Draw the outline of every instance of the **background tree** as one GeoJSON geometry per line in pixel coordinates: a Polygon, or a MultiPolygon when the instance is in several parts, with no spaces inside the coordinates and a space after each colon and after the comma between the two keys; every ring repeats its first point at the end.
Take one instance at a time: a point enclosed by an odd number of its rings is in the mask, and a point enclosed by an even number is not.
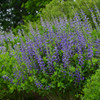
{"type": "Polygon", "coordinates": [[[25,3],[23,3],[22,8],[24,5],[27,10],[28,15],[26,16],[24,16],[24,20],[29,21],[27,20],[34,21],[35,21],[40,17],[39,14],[45,6],[49,3],[51,3],[49,2],[53,0],[29,0],[25,3]]]}
{"type": "Polygon", "coordinates": [[[44,6],[52,0],[0,0],[0,25],[1,29],[6,30],[4,31],[9,31],[11,28],[12,27],[14,28],[20,24],[23,24],[25,19],[25,21],[29,21],[28,20],[32,21],[35,20],[33,21],[38,20],[36,19],[40,16],[37,17],[37,12],[35,11],[39,11],[38,12],[42,9],[40,8],[46,7],[44,6]]]}
{"type": "Polygon", "coordinates": [[[8,30],[12,28],[10,27],[14,27],[14,28],[18,25],[23,22],[23,18],[22,17],[23,15],[27,15],[26,9],[23,7],[24,8],[21,7],[22,3],[28,1],[26,0],[0,0],[0,14],[1,12],[0,17],[0,25],[1,29],[5,30],[6,31],[10,31],[8,30]]]}
{"type": "Polygon", "coordinates": [[[45,19],[51,20],[53,17],[56,18],[60,16],[60,17],[64,17],[62,16],[66,15],[68,19],[70,17],[74,14],[73,13],[72,9],[73,11],[72,6],[74,2],[73,0],[53,0],[48,4],[45,6],[47,7],[42,10],[42,17],[45,19]]]}
{"type": "MultiPolygon", "coordinates": [[[[23,22],[33,21],[31,22],[36,22],[40,20],[40,15],[44,18],[42,19],[46,19],[50,20],[54,17],[55,18],[60,17],[58,16],[62,17],[66,15],[68,19],[73,17],[74,13],[73,10],[78,12],[80,13],[81,8],[85,13],[87,16],[88,17],[90,18],[92,24],[93,21],[92,20],[90,11],[87,9],[92,8],[93,8],[93,10],[95,9],[94,2],[93,0],[87,0],[89,1],[85,0],[0,0],[0,29],[4,28],[3,29],[3,30],[8,31],[13,27],[14,28],[16,28],[18,25],[23,24],[25,23],[23,22]],[[87,6],[88,4],[89,8],[87,6]]],[[[95,3],[100,10],[100,0],[95,0],[95,3]]]]}

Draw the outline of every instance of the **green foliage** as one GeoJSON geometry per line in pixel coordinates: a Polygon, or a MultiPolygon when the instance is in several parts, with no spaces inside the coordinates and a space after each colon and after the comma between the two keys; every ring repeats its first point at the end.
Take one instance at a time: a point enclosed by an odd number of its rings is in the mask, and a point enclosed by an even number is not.
{"type": "Polygon", "coordinates": [[[100,1],[98,0],[75,0],[74,7],[76,10],[80,15],[82,17],[80,13],[82,9],[87,17],[88,18],[89,18],[90,23],[91,23],[93,28],[97,27],[94,22],[92,16],[96,15],[97,19],[96,17],[96,21],[99,25],[99,21],[97,16],[100,16],[100,12],[99,14],[96,10],[96,8],[100,9],[100,5],[99,7],[100,3],[100,1]],[[93,10],[91,14],[90,10],[93,10]]]}
{"type": "Polygon", "coordinates": [[[25,21],[35,21],[39,19],[37,18],[41,18],[40,17],[39,13],[41,12],[42,8],[44,8],[46,4],[47,4],[52,0],[45,0],[47,1],[43,0],[7,0],[3,1],[5,0],[0,0],[0,12],[1,10],[0,15],[0,20],[1,18],[0,22],[0,26],[3,26],[2,27],[2,28],[0,27],[0,30],[1,29],[4,31],[8,31],[8,32],[13,28],[15,28],[19,25],[24,24],[25,21]],[[36,11],[40,12],[37,14],[36,11]]]}
{"type": "Polygon", "coordinates": [[[94,75],[92,75],[91,79],[88,79],[86,84],[83,90],[84,96],[82,99],[83,100],[99,100],[100,98],[100,69],[98,69],[94,75]]]}
{"type": "Polygon", "coordinates": [[[35,21],[40,17],[39,13],[40,13],[43,7],[44,8],[46,5],[47,4],[52,0],[27,0],[27,1],[24,5],[24,2],[22,6],[25,6],[26,10],[27,10],[28,14],[27,16],[24,16],[24,20],[28,21],[31,20],[29,21],[34,21],[35,19],[35,21]],[[37,10],[38,12],[38,13],[36,12],[37,10]]]}
{"type": "MultiPolygon", "coordinates": [[[[77,52],[70,60],[72,62],[68,67],[67,69],[64,69],[62,63],[58,64],[55,62],[53,62],[54,68],[55,66],[54,70],[55,70],[53,74],[48,75],[46,71],[45,71],[38,73],[38,70],[36,70],[33,68],[32,70],[28,70],[25,62],[23,62],[22,61],[21,66],[25,66],[25,70],[24,75],[26,75],[27,76],[25,82],[22,82],[22,77],[20,77],[20,83],[21,84],[17,85],[18,80],[14,79],[15,85],[16,86],[18,91],[26,91],[28,94],[31,91],[33,91],[40,94],[44,96],[45,95],[50,95],[54,96],[57,94],[54,94],[59,92],[60,98],[70,98],[72,96],[73,98],[78,98],[79,96],[79,92],[81,95],[81,91],[85,82],[86,82],[86,79],[83,81],[82,79],[79,85],[77,82],[73,82],[76,80],[76,76],[72,77],[71,75],[75,74],[75,73],[78,69],[83,77],[84,76],[85,78],[91,77],[92,74],[96,72],[94,71],[98,68],[99,64],[99,59],[97,59],[93,57],[92,60],[86,60],[85,53],[84,51],[83,55],[84,63],[84,68],[80,68],[82,67],[78,64],[78,56],[77,52]],[[68,92],[68,97],[66,97],[66,92],[68,92]],[[29,73],[33,75],[29,76],[29,73]],[[42,88],[41,86],[42,84],[42,88]],[[62,93],[63,91],[63,95],[62,93]],[[37,84],[39,85],[36,85],[37,84]],[[75,96],[76,94],[76,97],[75,96]]],[[[56,44],[55,42],[56,38],[54,38],[55,39],[52,42],[48,39],[47,42],[50,42],[47,46],[50,50],[50,54],[53,56],[54,52],[55,54],[54,48],[56,44]]],[[[43,58],[43,60],[47,67],[50,67],[47,65],[47,61],[48,59],[43,53],[43,52],[38,49],[38,51],[43,58]]],[[[39,27],[39,33],[42,35],[49,31],[48,30],[44,30],[43,26],[39,27]]],[[[59,59],[62,59],[62,55],[64,51],[60,49],[59,54],[61,58],[59,59]]],[[[55,33],[56,30],[56,27],[53,25],[52,27],[55,33]]],[[[94,55],[97,49],[93,49],[94,55]]],[[[13,87],[9,90],[12,91],[13,91],[14,87],[13,87]]],[[[20,66],[18,70],[20,70],[22,71],[21,67],[20,66]]],[[[42,44],[44,46],[45,46],[43,42],[42,44]]],[[[32,35],[29,36],[32,37],[32,35]]],[[[88,47],[88,46],[89,45],[85,46],[88,47]]],[[[21,54],[20,57],[22,57],[21,54]]],[[[67,29],[66,32],[68,31],[67,29]]],[[[81,75],[80,77],[82,78],[81,75]]],[[[74,49],[74,46],[73,47],[74,49]]]]}
{"type": "Polygon", "coordinates": [[[72,7],[73,3],[73,1],[65,1],[57,0],[53,0],[48,4],[45,6],[47,7],[42,10],[42,15],[43,19],[44,19],[48,20],[46,19],[51,20],[54,18],[64,17],[65,14],[67,17],[68,18],[72,17],[73,15],[72,7]]]}
{"type": "Polygon", "coordinates": [[[16,67],[18,63],[17,62],[15,58],[13,58],[15,57],[8,54],[10,53],[6,52],[5,54],[0,54],[0,99],[2,99],[8,97],[6,98],[10,98],[11,92],[12,94],[15,89],[16,88],[11,86],[13,85],[10,83],[11,78],[13,74],[13,68],[15,65],[16,67]],[[7,79],[7,80],[4,79],[8,78],[7,79]]]}
{"type": "Polygon", "coordinates": [[[18,25],[23,23],[23,18],[22,17],[23,15],[27,15],[27,12],[25,8],[23,7],[21,8],[22,3],[24,3],[28,0],[0,0],[0,30],[2,25],[3,30],[2,28],[2,30],[6,31],[10,31],[10,30],[13,26],[14,28],[18,25]]]}
{"type": "MultiPolygon", "coordinates": [[[[23,60],[22,61],[23,55],[19,50],[21,45],[17,45],[17,43],[21,43],[22,40],[25,44],[27,42],[29,38],[33,43],[34,39],[34,38],[31,32],[35,32],[36,37],[38,35],[36,30],[38,30],[41,36],[45,36],[43,35],[49,33],[49,29],[45,28],[41,25],[39,20],[36,21],[38,22],[33,23],[31,27],[31,22],[25,26],[19,26],[15,29],[12,30],[17,38],[13,39],[8,38],[4,41],[4,45],[6,48],[7,53],[1,52],[0,53],[0,64],[0,99],[7,97],[6,99],[14,99],[19,95],[18,99],[21,100],[25,99],[24,96],[29,95],[29,98],[32,99],[34,98],[33,93],[37,93],[44,96],[48,96],[48,99],[50,99],[49,96],[53,97],[57,100],[58,98],[63,99],[73,99],[80,98],[81,91],[85,82],[87,82],[87,84],[83,90],[84,92],[84,100],[88,100],[97,98],[99,100],[100,91],[96,89],[100,88],[99,81],[100,81],[99,76],[99,69],[98,72],[91,79],[91,80],[86,81],[87,79],[91,77],[91,75],[95,73],[95,72],[100,66],[100,58],[95,58],[95,56],[91,58],[91,59],[86,60],[86,52],[82,52],[83,62],[84,62],[83,67],[79,65],[79,57],[78,53],[75,53],[74,56],[70,57],[69,59],[70,63],[67,68],[63,68],[62,58],[64,51],[60,49],[58,53],[60,61],[57,64],[54,60],[53,63],[54,71],[48,74],[49,66],[46,62],[50,59],[38,48],[37,50],[43,59],[43,63],[44,62],[47,69],[46,71],[44,70],[39,72],[39,70],[35,69],[33,65],[31,70],[28,68],[27,61],[23,60]],[[80,75],[79,78],[81,79],[79,84],[77,81],[77,77],[76,72],[77,74],[79,70],[80,75]],[[16,55],[18,56],[21,62],[17,62],[16,57],[15,59],[16,55]],[[19,32],[18,30],[23,28],[26,31],[21,31],[19,32]],[[19,47],[16,50],[14,47],[16,45],[19,47]],[[38,29],[35,30],[34,31],[33,27],[38,29]],[[81,78],[83,78],[84,76],[85,80],[81,78]],[[90,88],[93,86],[95,88],[90,88]],[[93,90],[94,92],[96,94],[93,94],[93,90]],[[27,37],[26,39],[24,38],[27,37]],[[8,76],[8,81],[7,79],[8,76]],[[24,77],[24,82],[23,80],[24,77]]],[[[65,14],[69,18],[73,17],[73,13],[72,15],[69,10],[66,13],[66,9],[70,8],[72,12],[71,4],[73,4],[68,1],[63,1],[62,3],[54,0],[48,5],[47,4],[47,8],[43,10],[44,18],[51,20],[53,17],[56,18],[62,15],[62,18],[65,14]],[[50,9],[53,12],[50,12],[50,16],[48,13],[50,9]],[[44,16],[48,15],[47,16],[47,17],[44,16]]],[[[58,40],[55,42],[56,38],[55,36],[52,40],[48,39],[47,40],[47,50],[48,56],[52,57],[55,52],[56,52],[54,49],[58,40]]],[[[95,29],[92,30],[90,34],[91,34],[93,43],[95,40],[100,38],[100,31],[95,29]]],[[[74,28],[70,30],[70,24],[67,24],[65,29],[66,33],[74,32],[74,28]]],[[[52,25],[52,29],[55,34],[58,30],[55,25],[52,25]]],[[[88,40],[87,42],[90,43],[90,37],[87,33],[87,35],[85,34],[88,40]]],[[[31,4],[31,1],[26,4],[27,9],[32,10],[29,8],[29,4],[31,4]]],[[[93,54],[95,55],[97,50],[93,47],[93,54]]],[[[31,57],[33,58],[29,58],[29,60],[35,60],[34,56],[31,57]]],[[[45,48],[45,43],[42,43],[42,48],[45,48]]],[[[72,45],[71,49],[74,49],[76,45],[72,45]]],[[[30,19],[31,21],[31,17],[28,16],[26,19],[30,19]]],[[[27,53],[25,52],[28,58],[29,57],[27,53]]],[[[37,66],[38,65],[38,61],[36,61],[37,66]]],[[[86,48],[88,48],[88,45],[86,45],[86,48]]],[[[30,62],[34,64],[34,61],[30,62]]]]}
{"type": "MultiPolygon", "coordinates": [[[[18,100],[33,99],[38,98],[42,100],[41,96],[35,92],[33,92],[37,89],[35,89],[33,84],[32,84],[34,77],[27,77],[30,79],[27,79],[23,84],[22,79],[20,76],[20,81],[22,82],[19,86],[18,83],[19,80],[15,77],[14,73],[17,71],[19,71],[19,64],[14,56],[15,53],[12,51],[13,56],[12,54],[11,56],[9,52],[7,52],[4,54],[0,54],[0,99],[2,100],[6,100],[4,99],[9,100],[16,100],[17,97],[18,100]]],[[[26,64],[21,63],[24,65],[26,64]]]]}
{"type": "Polygon", "coordinates": [[[100,31],[97,31],[95,28],[91,33],[91,35],[95,42],[96,39],[100,39],[100,31]]]}

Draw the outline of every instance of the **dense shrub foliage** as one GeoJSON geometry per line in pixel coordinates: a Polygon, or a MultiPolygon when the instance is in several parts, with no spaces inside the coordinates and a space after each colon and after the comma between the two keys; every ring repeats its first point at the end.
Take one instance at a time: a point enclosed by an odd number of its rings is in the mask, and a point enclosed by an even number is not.
{"type": "Polygon", "coordinates": [[[12,92],[8,90],[12,88],[9,88],[13,85],[11,83],[13,82],[12,78],[9,77],[13,76],[13,67],[17,65],[17,62],[14,56],[10,56],[8,52],[4,53],[6,54],[0,54],[0,99],[6,98],[6,99],[10,97],[11,93],[12,92]]]}
{"type": "Polygon", "coordinates": [[[66,15],[68,19],[72,17],[74,14],[73,13],[72,4],[74,6],[75,1],[74,3],[73,0],[68,1],[70,0],[66,1],[60,0],[53,0],[48,4],[46,6],[42,11],[42,13],[41,13],[44,19],[52,20],[54,18],[58,18],[59,16],[64,17],[62,16],[66,15]],[[48,14],[48,12],[49,12],[49,13],[48,14]]]}
{"type": "MultiPolygon", "coordinates": [[[[9,36],[9,34],[5,34],[3,40],[1,40],[0,69],[0,83],[4,85],[0,88],[0,95],[0,99],[4,98],[6,94],[9,95],[15,93],[23,93],[22,98],[19,97],[20,100],[25,98],[23,97],[27,94],[32,94],[34,95],[36,93],[46,97],[50,100],[68,100],[72,99],[73,100],[80,99],[80,95],[82,95],[82,91],[83,87],[86,82],[87,78],[90,78],[93,73],[100,67],[100,25],[96,23],[95,17],[93,15],[93,19],[96,27],[94,30],[92,27],[86,16],[83,11],[81,12],[83,19],[78,15],[80,14],[76,13],[75,14],[74,18],[69,21],[68,21],[66,17],[62,18],[61,17],[57,18],[54,19],[53,22],[47,21],[43,21],[42,17],[41,20],[41,26],[37,27],[33,30],[31,23],[30,26],[30,31],[25,34],[24,30],[20,31],[20,29],[15,37],[11,32],[9,36]],[[5,47],[5,50],[1,48],[5,47]],[[2,94],[5,93],[5,95],[2,94]]],[[[98,11],[97,13],[99,19],[100,12],[98,11]]],[[[35,96],[30,95],[31,100],[35,96]]],[[[12,95],[12,98],[8,96],[8,98],[15,99],[12,95]]]]}
{"type": "MultiPolygon", "coordinates": [[[[43,19],[53,20],[53,18],[58,18],[60,16],[62,17],[66,15],[68,20],[72,19],[74,16],[74,12],[78,12],[81,18],[82,18],[81,10],[83,10],[89,19],[90,23],[91,21],[92,27],[95,27],[94,23],[92,19],[93,16],[92,13],[95,13],[97,23],[99,23],[100,19],[99,18],[98,20],[97,10],[99,10],[100,8],[100,1],[98,0],[78,0],[72,1],[74,0],[53,0],[48,4],[46,6],[42,11],[41,16],[43,16],[43,19]]],[[[99,17],[100,18],[100,14],[99,17]]]]}
{"type": "Polygon", "coordinates": [[[92,75],[91,79],[87,80],[87,85],[86,83],[84,90],[83,88],[84,93],[84,97],[83,100],[99,100],[100,98],[100,70],[99,68],[96,72],[96,74],[92,75]]]}

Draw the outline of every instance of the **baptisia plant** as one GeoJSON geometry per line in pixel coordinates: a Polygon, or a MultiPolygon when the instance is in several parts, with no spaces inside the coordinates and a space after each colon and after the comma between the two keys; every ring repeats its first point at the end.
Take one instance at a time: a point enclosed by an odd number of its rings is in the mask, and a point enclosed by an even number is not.
{"type": "MultiPolygon", "coordinates": [[[[47,22],[49,21],[44,22],[41,18],[41,27],[38,28],[37,27],[35,31],[30,24],[30,31],[28,35],[29,36],[23,36],[26,38],[20,39],[22,45],[18,46],[14,46],[15,54],[16,58],[19,62],[19,66],[15,67],[14,66],[13,76],[14,76],[13,80],[13,84],[17,85],[17,87],[19,91],[24,90],[28,91],[26,92],[33,91],[45,95],[50,99],[50,97],[54,98],[54,100],[57,100],[57,98],[62,99],[66,99],[73,98],[71,99],[77,98],[77,94],[80,94],[84,83],[86,80],[88,78],[94,73],[96,69],[100,67],[100,38],[97,38],[100,31],[99,30],[95,30],[95,32],[92,28],[91,25],[85,15],[83,11],[82,13],[83,15],[83,19],[80,19],[80,17],[77,12],[74,17],[69,23],[66,18],[67,17],[63,18],[55,19],[54,22],[47,22]],[[95,40],[93,36],[93,35],[93,31],[96,35],[95,40]]],[[[100,30],[100,26],[98,25],[98,26],[100,30]]]]}

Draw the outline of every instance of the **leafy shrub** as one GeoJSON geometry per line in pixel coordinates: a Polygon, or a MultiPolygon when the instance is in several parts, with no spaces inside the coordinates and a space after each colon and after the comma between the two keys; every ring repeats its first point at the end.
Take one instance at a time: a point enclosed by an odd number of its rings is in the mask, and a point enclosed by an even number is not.
{"type": "Polygon", "coordinates": [[[59,16],[62,17],[66,16],[68,19],[69,20],[73,18],[75,14],[75,12],[78,12],[81,18],[83,19],[83,15],[81,14],[81,10],[82,10],[84,11],[92,26],[94,28],[96,27],[94,21],[96,20],[96,23],[99,24],[100,18],[100,14],[98,14],[100,7],[99,8],[100,2],[99,0],[95,0],[95,2],[92,0],[87,0],[89,1],[85,0],[77,0],[73,1],[73,0],[68,1],[70,0],[65,1],[59,0],[53,0],[48,4],[46,6],[42,11],[41,15],[45,21],[45,19],[46,19],[50,21],[54,19],[52,18],[59,18],[59,16]],[[95,17],[95,20],[94,19],[95,17]]]}
{"type": "MultiPolygon", "coordinates": [[[[0,99],[3,100],[7,99],[12,100],[16,100],[16,98],[20,100],[31,99],[40,100],[44,99],[40,97],[42,96],[38,96],[40,95],[32,91],[28,91],[20,89],[23,87],[24,89],[24,87],[23,83],[20,87],[16,84],[18,84],[18,79],[16,79],[20,76],[15,76],[16,71],[18,74],[21,74],[19,70],[18,72],[18,69],[17,69],[19,65],[19,64],[14,56],[14,55],[9,54],[9,52],[7,52],[3,54],[0,54],[0,99]]],[[[14,52],[12,51],[13,53],[11,54],[14,54],[14,52]]],[[[21,80],[21,77],[20,78],[21,80]]]]}
{"type": "MultiPolygon", "coordinates": [[[[74,7],[75,7],[77,12],[80,13],[80,16],[81,14],[81,10],[83,10],[84,11],[87,17],[88,17],[91,24],[93,28],[97,27],[95,26],[95,22],[94,21],[96,20],[96,23],[99,24],[100,18],[100,14],[97,12],[100,12],[99,10],[100,8],[99,4],[100,6],[100,1],[98,0],[87,0],[89,1],[85,0],[75,0],[74,7]],[[94,16],[95,18],[95,19],[93,18],[94,16]],[[98,13],[98,14],[97,15],[97,13],[98,13]],[[99,16],[99,17],[98,18],[98,16],[99,16]]],[[[83,16],[81,16],[81,17],[82,17],[83,16]]]]}
{"type": "Polygon", "coordinates": [[[65,20],[67,19],[55,19],[53,23],[46,22],[42,22],[42,25],[40,29],[36,28],[36,31],[30,27],[30,38],[26,36],[26,41],[21,40],[21,45],[19,49],[16,52],[21,52],[20,55],[17,53],[16,55],[17,59],[19,62],[20,66],[17,68],[18,70],[15,74],[14,84],[16,84],[19,91],[24,90],[28,91],[26,92],[32,91],[37,92],[43,95],[48,95],[49,100],[51,95],[53,97],[56,95],[60,95],[55,98],[65,98],[67,99],[72,97],[73,98],[77,98],[74,96],[80,93],[86,79],[92,75],[99,66],[100,65],[99,60],[100,62],[100,46],[98,46],[100,43],[100,39],[95,38],[95,40],[93,39],[92,32],[91,28],[88,22],[81,21],[77,13],[75,17],[70,24],[65,20]]]}
{"type": "Polygon", "coordinates": [[[100,98],[100,69],[98,69],[94,75],[92,75],[91,79],[88,79],[86,84],[83,90],[84,94],[84,98],[83,96],[82,100],[99,100],[100,98]]]}
{"type": "Polygon", "coordinates": [[[32,21],[36,20],[35,21],[40,17],[38,13],[37,15],[37,10],[39,14],[41,12],[41,8],[42,10],[46,5],[47,4],[51,1],[53,0],[45,0],[47,1],[43,0],[42,1],[38,0],[37,1],[35,0],[26,0],[28,1],[24,4],[23,2],[22,6],[25,7],[26,11],[27,10],[28,15],[25,16],[25,14],[23,17],[25,21],[30,21],[28,20],[32,21]]]}
{"type": "MultiPolygon", "coordinates": [[[[13,68],[15,65],[16,67],[18,63],[17,62],[15,58],[14,57],[14,56],[8,54],[10,53],[7,52],[3,54],[0,54],[0,99],[6,98],[6,99],[11,96],[8,95],[11,95],[12,91],[10,90],[9,92],[9,90],[11,87],[13,80],[11,77],[13,74],[13,68]]],[[[15,89],[14,87],[13,90],[15,89]]]]}
{"type": "Polygon", "coordinates": [[[49,21],[54,19],[52,18],[59,18],[59,16],[62,17],[64,17],[65,14],[69,20],[70,17],[71,19],[73,15],[73,11],[72,6],[74,2],[72,0],[68,1],[56,0],[52,0],[49,4],[48,3],[44,9],[43,9],[41,14],[42,14],[43,19],[49,20],[49,21]]]}

